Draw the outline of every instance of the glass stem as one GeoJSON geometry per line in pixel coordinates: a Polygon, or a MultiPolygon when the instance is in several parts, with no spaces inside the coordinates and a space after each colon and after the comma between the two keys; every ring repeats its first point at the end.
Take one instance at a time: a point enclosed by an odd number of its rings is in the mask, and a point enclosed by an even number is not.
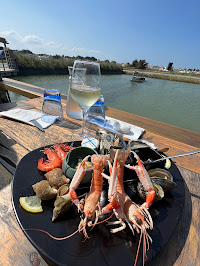
{"type": "Polygon", "coordinates": [[[85,128],[86,120],[86,116],[87,110],[83,109],[82,112],[83,117],[82,120],[82,135],[85,135],[85,128]]]}

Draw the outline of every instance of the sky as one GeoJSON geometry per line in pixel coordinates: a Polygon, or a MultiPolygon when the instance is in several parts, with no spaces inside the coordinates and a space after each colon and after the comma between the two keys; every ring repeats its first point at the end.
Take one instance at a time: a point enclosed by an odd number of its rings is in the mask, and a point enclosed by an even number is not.
{"type": "Polygon", "coordinates": [[[59,0],[55,1],[49,0],[8,0],[5,5],[4,1],[0,0],[0,3],[4,8],[0,15],[0,37],[4,37],[9,43],[8,48],[18,50],[27,49],[35,53],[43,53],[51,55],[58,54],[68,56],[93,56],[100,60],[106,60],[115,61],[119,63],[132,63],[133,60],[145,60],[151,66],[167,66],[169,62],[173,62],[173,67],[200,69],[200,55],[199,51],[200,37],[199,27],[200,23],[200,0],[170,0],[166,1],[158,0],[78,0],[71,1],[65,0],[59,0]]]}

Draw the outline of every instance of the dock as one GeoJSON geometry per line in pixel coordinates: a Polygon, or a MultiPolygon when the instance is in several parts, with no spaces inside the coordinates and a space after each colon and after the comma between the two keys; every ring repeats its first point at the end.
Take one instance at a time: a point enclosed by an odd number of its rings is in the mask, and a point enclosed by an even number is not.
{"type": "Polygon", "coordinates": [[[0,37],[0,44],[3,43],[4,45],[2,48],[0,45],[0,79],[1,81],[2,77],[5,77],[17,75],[18,71],[18,69],[15,57],[13,51],[6,46],[8,43],[5,38],[0,37]]]}

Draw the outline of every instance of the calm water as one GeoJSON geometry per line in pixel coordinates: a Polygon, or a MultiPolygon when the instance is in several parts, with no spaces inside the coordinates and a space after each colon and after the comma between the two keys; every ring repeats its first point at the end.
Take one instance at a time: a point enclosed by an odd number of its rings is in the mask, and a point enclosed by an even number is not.
{"type": "MultiPolygon", "coordinates": [[[[130,82],[131,76],[127,75],[102,75],[101,83],[102,93],[105,98],[105,105],[121,110],[138,115],[156,120],[195,131],[200,132],[200,125],[199,121],[200,111],[200,85],[194,84],[170,81],[148,78],[146,82],[142,83],[134,83],[130,82]]],[[[15,79],[31,84],[50,89],[58,89],[63,93],[67,94],[68,90],[68,76],[61,75],[57,76],[39,76],[19,77],[15,77],[15,79]]],[[[21,96],[17,97],[13,93],[10,100],[15,101],[23,98],[21,96]]]]}

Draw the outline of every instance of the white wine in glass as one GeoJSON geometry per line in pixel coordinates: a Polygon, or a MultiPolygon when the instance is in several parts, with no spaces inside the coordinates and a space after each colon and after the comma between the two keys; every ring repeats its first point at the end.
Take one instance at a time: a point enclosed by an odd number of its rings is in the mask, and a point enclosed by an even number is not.
{"type": "Polygon", "coordinates": [[[79,134],[81,138],[84,138],[89,136],[88,132],[85,131],[85,120],[87,111],[99,98],[101,94],[101,90],[99,85],[100,79],[100,64],[95,62],[82,61],[76,60],[74,63],[72,74],[72,80],[77,68],[86,69],[85,75],[84,79],[79,80],[81,81],[72,82],[70,90],[71,94],[71,96],[75,102],[77,102],[82,110],[83,116],[83,124],[81,132],[79,134]]]}
{"type": "Polygon", "coordinates": [[[73,99],[78,103],[82,110],[83,109],[87,109],[91,107],[99,98],[101,94],[101,89],[99,88],[91,87],[83,85],[77,86],[73,86],[72,84],[71,90],[71,94],[73,99]]]}

